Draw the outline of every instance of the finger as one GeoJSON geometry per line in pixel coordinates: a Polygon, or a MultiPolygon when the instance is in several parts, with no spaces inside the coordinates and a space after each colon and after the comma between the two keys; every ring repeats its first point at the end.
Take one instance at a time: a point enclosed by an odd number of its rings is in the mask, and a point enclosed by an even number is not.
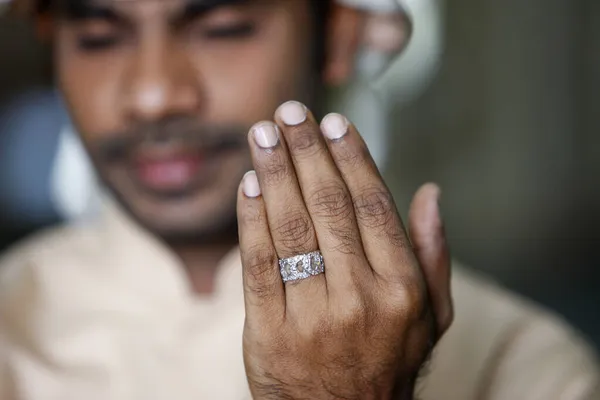
{"type": "Polygon", "coordinates": [[[415,252],[424,274],[427,284],[430,298],[437,325],[438,339],[442,336],[450,326],[453,320],[453,307],[451,295],[451,258],[438,205],[440,193],[439,186],[432,184],[426,184],[418,191],[412,202],[409,214],[409,230],[415,252]]]}
{"type": "Polygon", "coordinates": [[[400,281],[407,284],[417,282],[413,279],[421,279],[421,274],[391,194],[384,182],[364,142],[353,125],[344,117],[338,114],[330,114],[323,119],[321,127],[334,160],[350,192],[365,254],[374,272],[386,280],[400,281]]]}
{"type": "Polygon", "coordinates": [[[239,188],[237,209],[239,240],[243,270],[244,293],[247,319],[248,323],[254,323],[258,327],[281,320],[285,314],[285,293],[279,270],[277,254],[270,235],[265,208],[256,174],[252,171],[245,175],[239,188]]]}
{"type": "MultiPolygon", "coordinates": [[[[279,258],[283,259],[318,250],[317,238],[313,224],[304,202],[293,165],[287,150],[286,144],[277,125],[272,122],[261,122],[252,128],[249,135],[249,142],[254,165],[258,176],[268,218],[268,224],[275,249],[279,258]]],[[[323,274],[298,281],[288,282],[286,286],[286,309],[292,312],[319,306],[315,302],[322,302],[326,297],[325,278],[323,274]]]]}
{"type": "Polygon", "coordinates": [[[276,111],[275,118],[279,125],[290,153],[304,201],[314,226],[319,246],[325,261],[328,290],[348,296],[348,290],[353,289],[366,279],[373,276],[364,254],[350,194],[343,179],[332,158],[320,128],[313,116],[302,104],[292,101],[284,104],[276,111]]]}

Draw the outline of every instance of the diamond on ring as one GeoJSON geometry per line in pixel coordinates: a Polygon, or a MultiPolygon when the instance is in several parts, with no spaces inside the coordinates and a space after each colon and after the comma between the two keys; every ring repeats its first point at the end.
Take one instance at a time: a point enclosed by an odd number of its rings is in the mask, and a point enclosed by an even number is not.
{"type": "Polygon", "coordinates": [[[313,252],[279,260],[280,271],[284,282],[300,280],[324,273],[324,261],[320,251],[313,252]]]}

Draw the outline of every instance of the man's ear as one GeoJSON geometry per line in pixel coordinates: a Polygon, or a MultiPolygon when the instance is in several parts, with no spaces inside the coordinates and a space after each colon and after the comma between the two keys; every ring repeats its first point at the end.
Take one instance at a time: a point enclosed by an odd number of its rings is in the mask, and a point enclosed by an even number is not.
{"type": "Polygon", "coordinates": [[[323,77],[325,84],[331,86],[338,86],[347,82],[351,77],[354,71],[355,61],[361,42],[366,17],[366,13],[360,10],[338,4],[334,2],[330,14],[330,19],[327,24],[328,28],[326,35],[326,50],[323,77]]]}
{"type": "Polygon", "coordinates": [[[330,16],[330,20],[328,25],[326,54],[324,72],[324,81],[327,85],[334,86],[342,85],[352,78],[360,52],[366,51],[379,53],[391,61],[404,50],[410,40],[412,29],[410,18],[400,8],[398,12],[386,13],[372,13],[367,11],[334,3],[330,16]]]}

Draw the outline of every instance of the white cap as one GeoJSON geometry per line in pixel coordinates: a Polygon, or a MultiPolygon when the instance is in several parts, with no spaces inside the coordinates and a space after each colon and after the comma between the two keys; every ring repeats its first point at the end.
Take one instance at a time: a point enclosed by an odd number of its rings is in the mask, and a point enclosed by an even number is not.
{"type": "MultiPolygon", "coordinates": [[[[391,12],[395,12],[399,10],[400,4],[405,0],[335,0],[340,4],[350,7],[377,12],[386,13],[391,12]]],[[[10,5],[17,2],[14,0],[0,0],[0,15],[8,10],[10,5]]]]}
{"type": "Polygon", "coordinates": [[[337,0],[338,3],[349,7],[362,9],[367,10],[374,12],[387,13],[393,12],[397,12],[401,9],[399,0],[337,0]]]}

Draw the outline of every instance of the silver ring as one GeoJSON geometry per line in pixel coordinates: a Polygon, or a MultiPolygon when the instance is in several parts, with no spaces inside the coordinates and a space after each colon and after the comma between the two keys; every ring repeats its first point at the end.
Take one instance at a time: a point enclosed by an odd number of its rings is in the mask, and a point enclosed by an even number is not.
{"type": "Polygon", "coordinates": [[[303,254],[292,257],[279,260],[280,271],[284,282],[300,280],[324,273],[324,261],[320,251],[317,251],[309,253],[303,254]]]}

